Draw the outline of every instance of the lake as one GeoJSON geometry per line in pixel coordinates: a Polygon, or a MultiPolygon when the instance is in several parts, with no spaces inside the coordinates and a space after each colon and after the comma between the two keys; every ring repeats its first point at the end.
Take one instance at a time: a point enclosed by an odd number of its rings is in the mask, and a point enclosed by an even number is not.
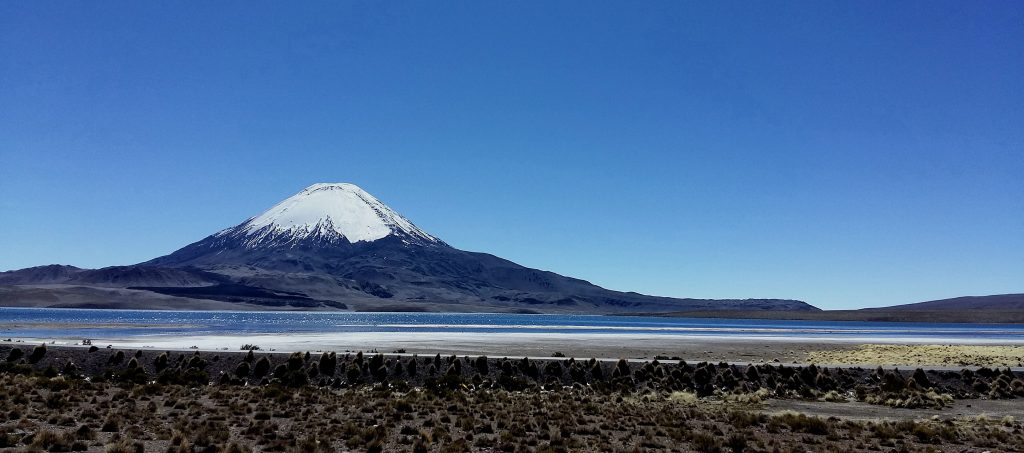
{"type": "Polygon", "coordinates": [[[97,339],[140,340],[160,338],[221,338],[319,336],[372,338],[376,335],[395,337],[431,334],[438,336],[465,335],[503,337],[513,333],[537,337],[564,336],[580,338],[682,337],[712,339],[750,339],[808,341],[979,343],[1012,344],[1024,343],[1024,325],[897,323],[846,321],[750,320],[724,319],[640,317],[588,315],[532,315],[510,314],[295,312],[176,311],[64,309],[0,308],[0,338],[62,339],[66,340],[97,339]]]}

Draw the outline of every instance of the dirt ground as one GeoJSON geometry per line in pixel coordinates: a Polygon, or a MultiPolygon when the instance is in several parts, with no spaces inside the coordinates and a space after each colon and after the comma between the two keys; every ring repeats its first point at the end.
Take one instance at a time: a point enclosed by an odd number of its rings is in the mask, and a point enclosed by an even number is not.
{"type": "Polygon", "coordinates": [[[270,354],[260,351],[166,351],[32,346],[6,343],[0,346],[0,447],[23,451],[230,451],[756,451],[1017,451],[1024,442],[1024,426],[1021,422],[1024,374],[985,368],[963,372],[856,368],[831,368],[769,364],[746,366],[671,361],[615,362],[551,358],[541,360],[427,355],[413,357],[378,354],[270,354]]]}

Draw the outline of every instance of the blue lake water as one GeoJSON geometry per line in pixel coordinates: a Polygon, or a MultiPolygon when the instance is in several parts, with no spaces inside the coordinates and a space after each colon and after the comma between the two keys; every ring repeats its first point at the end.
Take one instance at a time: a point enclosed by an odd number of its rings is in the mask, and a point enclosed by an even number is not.
{"type": "Polygon", "coordinates": [[[890,341],[909,339],[916,341],[988,343],[1024,343],[1024,325],[992,324],[885,323],[879,322],[756,320],[603,316],[595,315],[530,315],[506,314],[416,313],[290,312],[163,311],[64,309],[0,308],[0,338],[133,338],[151,336],[199,337],[208,336],[289,335],[367,333],[438,332],[450,334],[574,334],[620,336],[653,335],[668,336],[823,340],[890,341]]]}

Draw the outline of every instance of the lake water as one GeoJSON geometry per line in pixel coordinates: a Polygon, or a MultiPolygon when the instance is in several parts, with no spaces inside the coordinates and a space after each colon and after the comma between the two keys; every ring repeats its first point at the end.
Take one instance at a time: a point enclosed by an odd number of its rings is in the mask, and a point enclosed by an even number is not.
{"type": "Polygon", "coordinates": [[[530,315],[508,314],[416,313],[282,312],[170,311],[8,308],[0,308],[0,338],[18,338],[79,340],[87,338],[143,341],[148,338],[196,338],[299,337],[372,338],[376,335],[394,338],[435,335],[439,338],[455,335],[472,335],[479,338],[527,335],[542,338],[564,336],[579,338],[685,337],[699,339],[747,339],[819,341],[969,343],[1024,344],[1024,325],[896,323],[833,321],[746,320],[689,318],[631,317],[588,315],[530,315]]]}

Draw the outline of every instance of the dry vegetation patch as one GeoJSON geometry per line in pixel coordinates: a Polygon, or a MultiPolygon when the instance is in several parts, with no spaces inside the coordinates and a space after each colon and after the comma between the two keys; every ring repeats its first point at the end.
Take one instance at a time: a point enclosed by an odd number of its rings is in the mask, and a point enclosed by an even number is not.
{"type": "Polygon", "coordinates": [[[810,363],[835,364],[879,364],[893,366],[976,366],[999,367],[1024,367],[1024,346],[1018,345],[902,345],[880,344],[864,344],[852,349],[842,349],[815,351],[808,353],[806,360],[810,363]]]}

